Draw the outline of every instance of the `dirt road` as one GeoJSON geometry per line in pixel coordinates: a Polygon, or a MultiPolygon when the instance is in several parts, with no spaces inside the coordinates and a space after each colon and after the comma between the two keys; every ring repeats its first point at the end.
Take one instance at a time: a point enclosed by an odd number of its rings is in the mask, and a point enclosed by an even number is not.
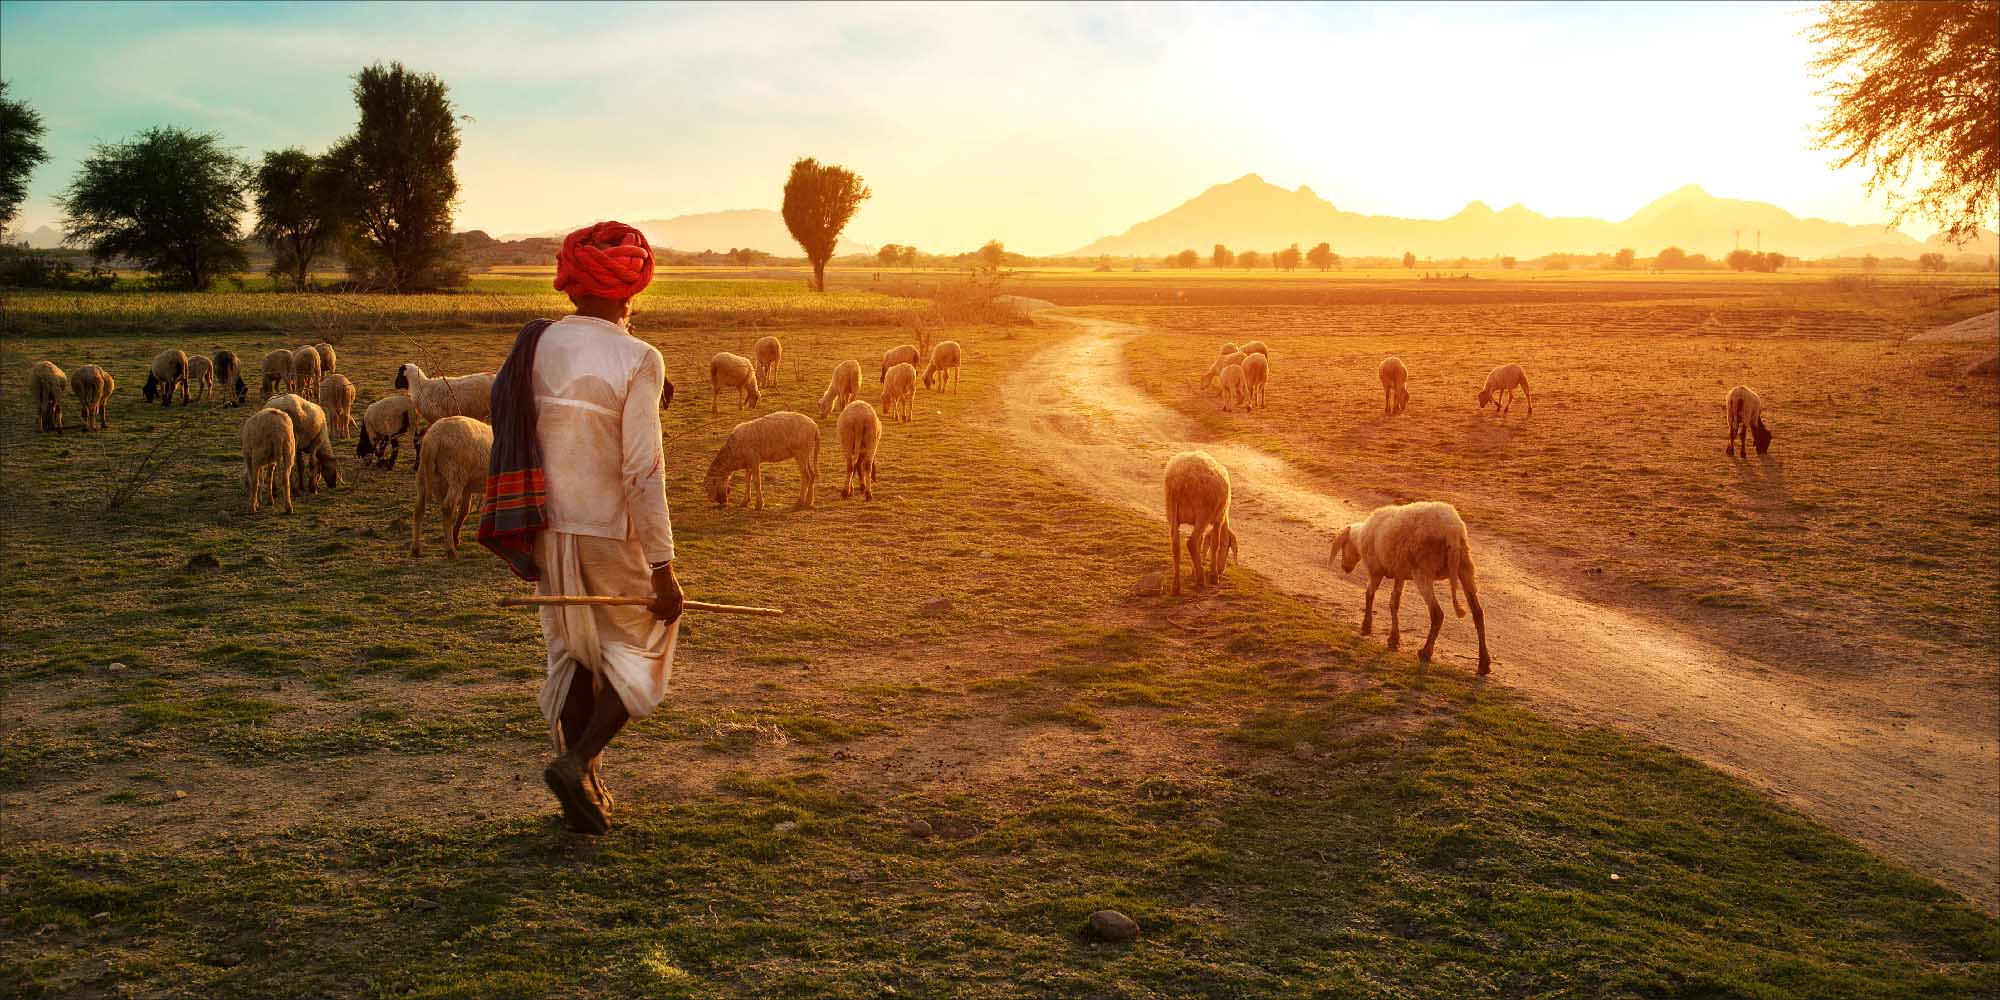
{"type": "MultiPolygon", "coordinates": [[[[1560,584],[1550,555],[1497,542],[1472,526],[1494,663],[1491,681],[1517,689],[1550,714],[1605,724],[1663,743],[1759,785],[1832,826],[1952,886],[1992,914],[2000,908],[2000,755],[1993,705],[1871,678],[1813,676],[1809,665],[1734,656],[1699,638],[1699,609],[1688,608],[1686,620],[1658,622],[1636,611],[1591,603],[1560,584]]],[[[1110,321],[1041,313],[1041,324],[1075,333],[1045,350],[1010,378],[1007,432],[1062,474],[1110,499],[1157,516],[1162,513],[1161,469],[1169,455],[1202,447],[1231,470],[1242,563],[1324,609],[1335,620],[1358,628],[1363,579],[1342,575],[1326,559],[1332,531],[1365,515],[1366,509],[1319,489],[1280,458],[1206,436],[1189,421],[1133,389],[1125,376],[1121,345],[1143,329],[1110,321]]],[[[1471,670],[1475,647],[1469,620],[1449,618],[1437,646],[1445,668],[1471,670]]],[[[1405,651],[1421,645],[1425,606],[1417,597],[1405,609],[1405,651]]],[[[1387,587],[1376,610],[1386,616],[1387,587]]]]}

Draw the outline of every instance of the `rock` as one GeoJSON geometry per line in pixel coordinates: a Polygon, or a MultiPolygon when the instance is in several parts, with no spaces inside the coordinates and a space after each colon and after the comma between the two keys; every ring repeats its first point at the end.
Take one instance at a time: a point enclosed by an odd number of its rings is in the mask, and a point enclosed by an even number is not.
{"type": "Polygon", "coordinates": [[[113,662],[108,665],[107,669],[114,672],[123,671],[129,669],[127,664],[120,662],[113,662]]]}
{"type": "Polygon", "coordinates": [[[939,617],[952,612],[953,604],[950,599],[940,597],[926,602],[920,606],[919,613],[926,617],[939,617]]]}
{"type": "Polygon", "coordinates": [[[411,908],[418,910],[429,911],[438,909],[440,904],[435,901],[424,898],[417,898],[411,903],[411,908]]]}
{"type": "Polygon", "coordinates": [[[1135,939],[1139,933],[1139,925],[1129,917],[1117,911],[1106,909],[1091,914],[1089,918],[1089,927],[1094,936],[1103,941],[1112,942],[1126,942],[1135,939]]]}
{"type": "Polygon", "coordinates": [[[220,560],[214,555],[210,553],[196,553],[187,559],[183,571],[190,573],[200,573],[215,572],[223,569],[220,560]]]}
{"type": "Polygon", "coordinates": [[[183,790],[175,789],[170,793],[170,799],[174,801],[184,800],[188,797],[188,793],[183,790]]]}
{"type": "Polygon", "coordinates": [[[796,830],[799,825],[796,821],[783,821],[773,825],[772,832],[781,835],[788,834],[796,830]]]}
{"type": "Polygon", "coordinates": [[[112,914],[108,911],[103,911],[95,914],[91,917],[93,922],[101,925],[109,922],[112,914]]]}
{"type": "Polygon", "coordinates": [[[1143,575],[1136,580],[1131,587],[1130,592],[1133,596],[1156,596],[1162,592],[1163,584],[1163,572],[1153,571],[1143,575]]]}
{"type": "Polygon", "coordinates": [[[1296,759],[1303,761],[1311,761],[1316,755],[1316,748],[1308,741],[1298,741],[1293,748],[1293,754],[1296,759]]]}
{"type": "Polygon", "coordinates": [[[934,832],[932,825],[927,821],[921,818],[913,818],[906,823],[905,830],[911,836],[918,839],[926,839],[932,836],[934,832]]]}

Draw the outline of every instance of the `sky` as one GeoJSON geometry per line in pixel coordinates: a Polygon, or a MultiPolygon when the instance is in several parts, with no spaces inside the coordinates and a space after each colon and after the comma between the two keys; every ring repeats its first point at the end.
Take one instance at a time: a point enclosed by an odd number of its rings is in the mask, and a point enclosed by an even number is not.
{"type": "MultiPolygon", "coordinates": [[[[247,159],[287,145],[321,151],[355,126],[351,77],[368,63],[396,61],[443,78],[464,121],[456,227],[500,234],[561,229],[609,217],[630,221],[733,208],[777,208],[790,162],[805,154],[855,169],[875,191],[847,230],[852,239],[954,253],[996,238],[1025,253],[1066,252],[1166,211],[1207,188],[1253,171],[1284,187],[1307,185],[1345,211],[1444,218],[1471,201],[1620,220],[1669,190],[1695,182],[1717,196],[1770,201],[1798,215],[1874,224],[1889,216],[1858,170],[1835,171],[1810,141],[1825,104],[1810,70],[1809,4],[981,5],[98,4],[0,3],[0,78],[44,115],[51,160],[34,174],[18,230],[60,221],[56,198],[93,147],[162,124],[215,132],[247,159]]],[[[1935,227],[1913,218],[1901,228],[1920,239],[1935,227]]]]}

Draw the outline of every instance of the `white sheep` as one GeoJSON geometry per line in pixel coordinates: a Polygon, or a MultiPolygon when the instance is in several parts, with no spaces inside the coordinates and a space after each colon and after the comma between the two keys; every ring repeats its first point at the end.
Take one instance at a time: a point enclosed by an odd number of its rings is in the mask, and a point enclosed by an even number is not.
{"type": "Polygon", "coordinates": [[[317,395],[319,381],[322,375],[322,357],[314,346],[308,345],[292,350],[291,379],[290,390],[308,399],[317,395]]]}
{"type": "Polygon", "coordinates": [[[1238,352],[1248,355],[1251,354],[1262,354],[1268,356],[1268,348],[1262,341],[1254,340],[1245,343],[1237,348],[1238,352]]]}
{"type": "Polygon", "coordinates": [[[719,395],[722,388],[727,387],[737,390],[739,411],[756,406],[762,397],[754,364],[749,359],[727,352],[719,352],[710,359],[709,372],[712,392],[711,413],[719,411],[719,395]]]}
{"type": "Polygon", "coordinates": [[[182,405],[188,405],[188,358],[184,351],[169,349],[156,356],[152,363],[144,390],[145,399],[148,403],[158,398],[162,406],[170,406],[177,386],[182,394],[182,405]]]}
{"type": "Polygon", "coordinates": [[[1244,367],[1240,364],[1231,364],[1223,370],[1219,384],[1224,412],[1231,412],[1234,406],[1247,406],[1247,379],[1244,367]]]}
{"type": "Polygon", "coordinates": [[[1165,466],[1165,508],[1172,563],[1171,594],[1181,594],[1180,525],[1192,526],[1186,545],[1195,588],[1220,581],[1227,557],[1236,551],[1236,537],[1229,524],[1231,487],[1228,470],[1205,451],[1186,451],[1173,456],[1165,466]]]}
{"type": "Polygon", "coordinates": [[[1378,375],[1384,395],[1384,415],[1400,414],[1406,408],[1408,400],[1407,384],[1408,374],[1406,366],[1396,357],[1392,356],[1382,361],[1378,369],[1378,375]]]}
{"type": "Polygon", "coordinates": [[[881,411],[888,419],[909,422],[913,419],[913,402],[917,379],[915,366],[908,362],[899,362],[885,374],[880,402],[881,411]]]}
{"type": "Polygon", "coordinates": [[[51,361],[43,360],[36,363],[31,370],[30,382],[36,399],[37,431],[53,430],[59,433],[63,430],[63,419],[61,409],[62,398],[69,393],[70,383],[68,376],[51,361]]]}
{"type": "Polygon", "coordinates": [[[326,410],[332,434],[336,439],[344,439],[354,431],[355,421],[351,412],[356,396],[356,390],[352,382],[343,375],[336,373],[322,375],[319,392],[319,403],[326,410]]]}
{"type": "Polygon", "coordinates": [[[1726,449],[1727,455],[1747,457],[1750,445],[1754,442],[1756,453],[1766,454],[1773,436],[1761,417],[1761,398],[1746,386],[1738,385],[1729,392],[1725,405],[1729,432],[1729,443],[1726,449]]]}
{"type": "Polygon", "coordinates": [[[841,498],[849,498],[856,479],[865,500],[873,500],[872,488],[876,477],[878,449],[882,431],[881,422],[874,408],[864,400],[855,399],[840,412],[837,427],[845,463],[845,471],[841,498]]]}
{"type": "Polygon", "coordinates": [[[285,513],[292,514],[291,481],[297,448],[292,418],[282,411],[267,407],[257,410],[245,423],[241,431],[242,450],[245,466],[243,478],[247,510],[254,514],[259,508],[260,494],[268,493],[272,505],[282,504],[285,513]]]}
{"type": "Polygon", "coordinates": [[[1240,350],[1218,358],[1203,375],[1200,382],[1200,388],[1204,391],[1208,390],[1219,376],[1231,365],[1241,365],[1249,356],[1240,350]]]}
{"type": "Polygon", "coordinates": [[[283,412],[293,420],[294,441],[299,460],[293,467],[294,482],[299,491],[308,494],[316,492],[315,474],[330,488],[338,488],[341,484],[337,460],[331,446],[326,415],[322,407],[296,394],[286,393],[274,396],[266,401],[265,407],[283,412]]]}
{"type": "Polygon", "coordinates": [[[212,357],[212,367],[217,384],[221,387],[221,397],[228,406],[240,405],[247,397],[247,387],[242,378],[241,366],[237,356],[232,350],[217,350],[212,357]]]}
{"type": "Polygon", "coordinates": [[[1234,343],[1226,343],[1222,348],[1219,356],[1226,357],[1231,354],[1239,352],[1239,348],[1234,343]]]}
{"type": "Polygon", "coordinates": [[[320,342],[313,345],[315,352],[319,355],[320,363],[320,369],[322,376],[332,373],[336,370],[337,354],[332,344],[325,342],[320,342]]]}
{"type": "Polygon", "coordinates": [[[1523,368],[1517,364],[1508,364],[1497,367],[1490,372],[1483,389],[1478,393],[1477,400],[1481,411],[1490,402],[1503,415],[1510,411],[1514,392],[1518,389],[1528,402],[1528,413],[1532,416],[1532,398],[1523,368]]]}
{"type": "Polygon", "coordinates": [[[934,378],[938,380],[937,388],[942,392],[948,384],[956,391],[959,370],[962,359],[962,348],[954,339],[937,343],[932,349],[928,360],[921,373],[921,379],[925,388],[932,388],[934,378]]]}
{"type": "Polygon", "coordinates": [[[206,400],[214,388],[213,362],[210,357],[197,353],[188,355],[188,367],[187,378],[190,388],[198,387],[200,392],[193,394],[195,398],[206,400]]]}
{"type": "Polygon", "coordinates": [[[428,430],[418,462],[416,494],[412,516],[411,556],[422,556],[421,537],[427,502],[434,498],[442,498],[441,526],[447,558],[455,558],[463,525],[473,500],[483,495],[493,437],[492,427],[484,422],[465,416],[452,416],[433,423],[428,430]]]}
{"type": "Polygon", "coordinates": [[[418,413],[426,422],[435,422],[451,416],[466,416],[483,421],[489,418],[494,375],[489,371],[469,375],[428,377],[417,364],[405,363],[399,367],[393,388],[408,390],[418,413]]]}
{"type": "Polygon", "coordinates": [[[292,361],[293,355],[289,350],[279,349],[270,352],[264,357],[262,365],[262,384],[260,395],[267,397],[283,391],[289,391],[291,383],[292,361]]]}
{"type": "Polygon", "coordinates": [[[911,365],[913,369],[919,364],[924,356],[916,346],[906,344],[889,350],[884,353],[881,365],[878,371],[878,382],[886,380],[888,372],[897,365],[906,363],[911,365]]]}
{"type": "Polygon", "coordinates": [[[357,455],[364,458],[375,457],[375,466],[386,469],[393,469],[399,455],[401,436],[412,429],[417,417],[414,403],[408,393],[396,392],[372,402],[365,410],[361,422],[360,438],[357,448],[357,455]]]}
{"type": "Polygon", "coordinates": [[[835,366],[827,388],[823,394],[819,404],[819,416],[822,420],[834,412],[843,412],[848,404],[858,395],[861,375],[859,361],[845,360],[835,366]]]}
{"type": "Polygon", "coordinates": [[[1249,354],[1243,364],[1246,403],[1249,408],[1255,409],[1266,405],[1266,389],[1269,371],[1268,357],[1264,354],[1249,354]]]}
{"type": "Polygon", "coordinates": [[[105,411],[109,397],[116,388],[115,381],[108,371],[96,364],[86,364],[69,377],[70,388],[79,400],[81,424],[86,431],[106,428],[105,411]]]}
{"type": "Polygon", "coordinates": [[[1491,660],[1487,647],[1482,606],[1479,601],[1468,531],[1456,510],[1450,504],[1428,501],[1376,508],[1364,521],[1342,527],[1332,541],[1330,560],[1338,560],[1344,572],[1351,572],[1357,563],[1365,563],[1369,576],[1361,635],[1371,634],[1373,600],[1383,578],[1394,580],[1390,604],[1391,627],[1388,649],[1400,648],[1399,607],[1404,580],[1413,580],[1428,605],[1430,616],[1429,634],[1417,658],[1429,662],[1444,616],[1432,586],[1439,577],[1450,582],[1454,612],[1460,617],[1466,615],[1457,595],[1462,586],[1478,635],[1478,675],[1488,674],[1491,660]]]}
{"type": "Polygon", "coordinates": [[[820,437],[818,424],[805,414],[788,411],[780,411],[740,423],[733,428],[712,461],[705,478],[705,492],[718,505],[727,506],[732,475],[739,470],[747,471],[745,505],[763,509],[761,463],[791,459],[796,462],[802,478],[800,497],[794,509],[813,508],[820,437]]]}
{"type": "Polygon", "coordinates": [[[777,370],[783,354],[782,345],[777,337],[767,335],[756,341],[753,346],[753,356],[757,375],[760,382],[767,385],[775,386],[777,370]]]}

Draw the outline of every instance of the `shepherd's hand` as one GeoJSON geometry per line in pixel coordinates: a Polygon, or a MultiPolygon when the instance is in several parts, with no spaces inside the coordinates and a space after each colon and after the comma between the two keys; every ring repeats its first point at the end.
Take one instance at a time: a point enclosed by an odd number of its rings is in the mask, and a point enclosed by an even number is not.
{"type": "Polygon", "coordinates": [[[652,571],[652,584],[654,592],[654,600],[649,608],[658,620],[671,624],[681,616],[684,597],[683,592],[674,572],[672,563],[668,563],[652,571]]]}

